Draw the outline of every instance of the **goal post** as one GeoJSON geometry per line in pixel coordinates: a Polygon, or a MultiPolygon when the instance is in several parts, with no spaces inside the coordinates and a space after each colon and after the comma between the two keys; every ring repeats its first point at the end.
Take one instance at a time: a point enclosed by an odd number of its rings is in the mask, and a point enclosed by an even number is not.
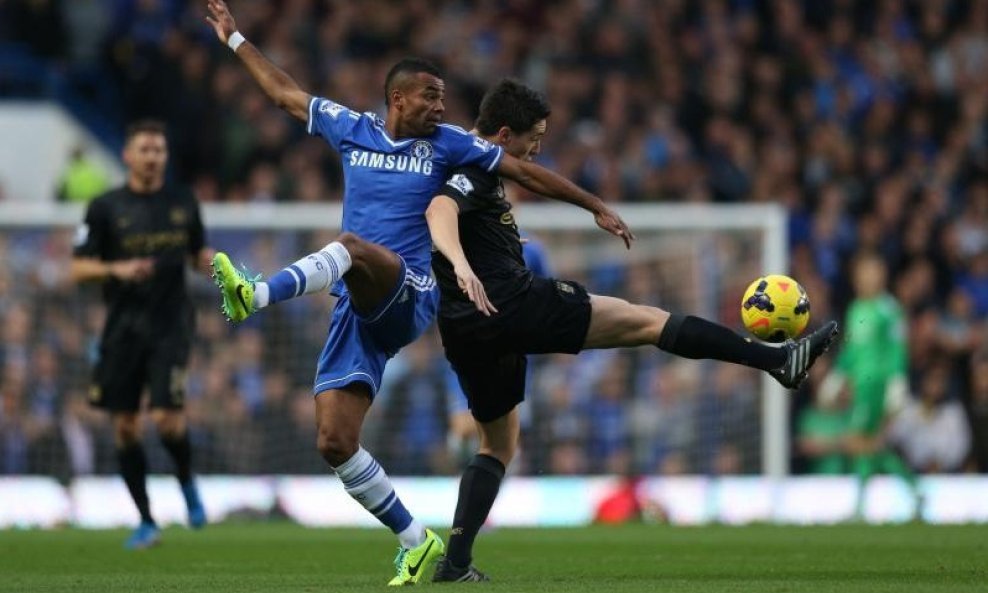
{"type": "MultiPolygon", "coordinates": [[[[532,473],[633,471],[640,473],[658,473],[658,458],[670,460],[670,451],[685,460],[679,470],[686,473],[757,472],[775,478],[789,473],[789,398],[783,387],[763,373],[744,375],[721,374],[714,366],[690,366],[648,352],[642,361],[596,357],[578,369],[566,362],[536,363],[529,388],[545,392],[530,395],[532,437],[549,447],[559,444],[559,465],[555,449],[538,459],[531,450],[521,465],[532,473]],[[593,438],[567,433],[548,391],[562,371],[575,376],[567,396],[580,413],[580,430],[595,431],[593,438]],[[631,462],[606,452],[622,442],[609,442],[608,397],[625,407],[621,421],[631,427],[623,437],[631,462]],[[686,406],[691,427],[680,440],[659,438],[658,431],[683,429],[663,411],[655,413],[651,398],[659,405],[670,402],[686,406]],[[605,451],[599,462],[566,461],[566,445],[576,438],[585,451],[605,451]],[[621,366],[628,393],[607,395],[608,360],[621,366]],[[724,401],[726,411],[717,409],[719,393],[732,390],[731,380],[758,385],[752,391],[724,401]],[[710,405],[680,400],[689,394],[703,396],[710,405]],[[720,457],[725,441],[735,448],[720,457]],[[732,453],[748,461],[731,462],[732,453]]],[[[590,290],[682,313],[697,314],[740,329],[740,297],[749,280],[766,273],[785,273],[788,268],[786,211],[779,205],[621,204],[614,206],[638,238],[629,252],[620,240],[597,228],[591,215],[573,206],[551,203],[525,203],[513,210],[520,229],[545,245],[553,276],[584,282],[590,290]]],[[[267,256],[261,271],[269,274],[315,248],[339,229],[342,212],[340,204],[203,204],[203,214],[211,244],[233,252],[234,261],[257,265],[258,253],[267,256]]],[[[41,251],[51,268],[68,257],[72,230],[82,221],[83,209],[76,204],[0,202],[0,251],[15,257],[0,264],[0,280],[5,274],[31,306],[43,307],[47,288],[72,295],[73,288],[45,282],[19,283],[17,275],[29,273],[31,250],[41,251]]],[[[316,324],[294,309],[285,314],[268,315],[260,338],[292,353],[278,357],[300,368],[301,384],[314,364],[327,318],[321,317],[316,324]]],[[[202,330],[218,341],[233,334],[217,322],[215,296],[203,278],[193,283],[202,330]]],[[[292,447],[306,447],[305,455],[315,455],[307,437],[276,442],[285,460],[302,454],[292,447]]],[[[197,360],[200,379],[208,389],[208,376],[229,363],[197,360]]],[[[246,462],[215,465],[219,472],[253,472],[253,466],[246,462]]],[[[397,432],[379,430],[371,435],[384,450],[397,432]]],[[[261,474],[281,467],[282,456],[265,462],[256,471],[261,474]]],[[[328,298],[312,308],[322,316],[329,308],[328,298]]],[[[259,442],[269,443],[262,427],[251,433],[259,442]]],[[[266,390],[285,378],[262,377],[266,390]]],[[[409,466],[408,474],[442,470],[409,466]]],[[[417,402],[401,400],[404,407],[388,407],[405,411],[417,402]]],[[[217,452],[204,455],[227,455],[217,437],[217,452]]],[[[224,409],[218,416],[226,422],[234,412],[224,409]]],[[[64,325],[61,312],[45,313],[64,325]]],[[[409,369],[408,361],[398,361],[395,369],[409,369]]],[[[96,301],[95,290],[80,299],[96,301]]],[[[215,425],[222,435],[230,427],[215,425]]],[[[238,339],[238,348],[250,340],[238,339]]]]}

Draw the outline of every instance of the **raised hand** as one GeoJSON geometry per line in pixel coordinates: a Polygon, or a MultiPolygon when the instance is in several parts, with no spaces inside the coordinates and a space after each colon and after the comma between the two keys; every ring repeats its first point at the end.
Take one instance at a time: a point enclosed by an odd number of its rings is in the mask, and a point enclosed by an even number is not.
{"type": "Polygon", "coordinates": [[[235,22],[226,4],[223,0],[207,0],[206,4],[209,14],[205,18],[213,28],[221,42],[226,44],[229,38],[237,29],[235,22]]]}
{"type": "Polygon", "coordinates": [[[625,242],[626,248],[630,249],[631,241],[635,240],[635,237],[626,224],[617,213],[604,205],[603,209],[595,213],[595,220],[598,226],[612,234],[619,237],[625,242]]]}

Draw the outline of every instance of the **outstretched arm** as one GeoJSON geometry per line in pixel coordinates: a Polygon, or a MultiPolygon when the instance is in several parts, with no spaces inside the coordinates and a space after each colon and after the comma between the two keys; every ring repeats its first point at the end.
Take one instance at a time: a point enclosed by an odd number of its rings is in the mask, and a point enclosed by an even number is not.
{"type": "MultiPolygon", "coordinates": [[[[311,98],[310,94],[302,90],[291,77],[268,60],[254,45],[240,37],[234,51],[247,67],[252,76],[277,106],[296,118],[304,122],[308,122],[308,109],[311,98]]],[[[235,22],[224,0],[207,0],[207,8],[210,14],[205,18],[214,29],[220,41],[228,45],[231,37],[238,34],[235,22]]]]}
{"type": "Polygon", "coordinates": [[[482,284],[470,267],[460,243],[458,222],[459,208],[455,200],[445,195],[439,195],[434,197],[425,214],[435,248],[452,263],[459,287],[483,314],[489,316],[497,311],[487,296],[482,284]]]}
{"type": "Polygon", "coordinates": [[[598,197],[582,189],[563,177],[536,164],[515,158],[505,153],[498,166],[498,173],[517,182],[531,191],[544,195],[550,198],[570,203],[585,209],[594,214],[596,223],[603,229],[621,238],[629,249],[631,241],[635,239],[625,222],[598,197]]]}

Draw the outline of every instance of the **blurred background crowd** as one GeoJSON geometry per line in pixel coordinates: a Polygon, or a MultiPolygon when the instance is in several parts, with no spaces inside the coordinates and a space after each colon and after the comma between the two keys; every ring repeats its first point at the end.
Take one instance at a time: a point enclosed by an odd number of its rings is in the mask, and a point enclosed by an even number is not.
{"type": "MultiPolygon", "coordinates": [[[[358,109],[383,113],[383,76],[394,60],[410,53],[434,59],[447,73],[447,121],[468,127],[484,89],[502,76],[516,76],[547,94],[553,111],[539,161],[614,202],[779,202],[789,211],[790,271],[810,292],[815,316],[842,316],[853,296],[847,262],[862,249],[881,253],[889,272],[889,289],[907,313],[912,403],[932,431],[922,445],[902,443],[908,461],[919,472],[988,472],[988,0],[619,0],[387,1],[243,0],[229,3],[242,33],[307,89],[358,109]],[[945,415],[962,419],[949,431],[935,428],[945,415]]],[[[200,200],[230,202],[339,201],[342,182],[337,154],[275,108],[205,24],[202,3],[179,0],[0,0],[0,96],[59,99],[109,146],[119,146],[125,122],[148,115],[169,122],[173,178],[193,187],[200,200]]],[[[759,410],[757,377],[740,368],[668,361],[649,350],[539,359],[528,406],[522,472],[750,473],[759,470],[759,410]]],[[[3,365],[0,414],[0,473],[83,473],[113,471],[109,432],[85,403],[88,356],[100,325],[99,307],[84,304],[64,282],[69,233],[5,232],[0,238],[0,361],[3,365]]],[[[238,332],[234,342],[215,313],[200,315],[200,339],[190,372],[189,409],[200,446],[217,452],[203,457],[206,472],[324,472],[313,446],[309,379],[325,327],[303,321],[328,309],[326,299],[303,299],[238,332]],[[277,339],[285,326],[308,328],[304,338],[277,339]]],[[[450,472],[457,466],[447,435],[457,397],[448,382],[435,335],[420,341],[396,362],[376,414],[389,416],[368,437],[375,452],[393,474],[450,472]],[[409,442],[432,454],[411,456],[409,442]]],[[[592,287],[689,313],[691,301],[670,295],[658,265],[618,271],[617,279],[584,278],[592,287]]],[[[273,271],[323,237],[220,237],[213,241],[239,247],[257,268],[273,271]]],[[[805,414],[841,414],[816,408],[811,396],[827,368],[822,364],[794,405],[794,470],[814,469],[813,449],[800,446],[805,414]]],[[[204,311],[216,308],[204,279],[197,289],[204,311]]],[[[736,306],[715,313],[736,326],[736,306]]],[[[61,198],[87,200],[87,193],[65,190],[61,198]]]]}

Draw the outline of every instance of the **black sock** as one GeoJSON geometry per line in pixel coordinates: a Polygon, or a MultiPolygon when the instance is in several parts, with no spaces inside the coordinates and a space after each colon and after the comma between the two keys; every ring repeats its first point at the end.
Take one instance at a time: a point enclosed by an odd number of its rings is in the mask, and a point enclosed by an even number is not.
{"type": "Polygon", "coordinates": [[[786,362],[787,354],[785,349],[767,345],[759,341],[745,338],[731,329],[698,317],[673,314],[666,323],[657,344],[660,349],[685,358],[696,359],[714,359],[743,365],[767,371],[778,369],[786,362]]]}
{"type": "Polygon", "coordinates": [[[147,464],[143,446],[139,443],[134,443],[117,449],[118,458],[121,474],[134,501],[140,514],[142,522],[154,523],[150,513],[146,484],[147,464]]]}
{"type": "Polygon", "coordinates": [[[177,438],[168,438],[162,437],[161,441],[165,449],[169,452],[175,463],[175,472],[178,479],[181,484],[187,484],[191,479],[191,447],[187,431],[177,438]]]}
{"type": "Polygon", "coordinates": [[[468,567],[472,560],[472,549],[475,538],[486,519],[495,500],[506,468],[497,458],[477,453],[470,462],[461,479],[457,504],[447,552],[447,557],[450,563],[458,567],[468,567]]]}

